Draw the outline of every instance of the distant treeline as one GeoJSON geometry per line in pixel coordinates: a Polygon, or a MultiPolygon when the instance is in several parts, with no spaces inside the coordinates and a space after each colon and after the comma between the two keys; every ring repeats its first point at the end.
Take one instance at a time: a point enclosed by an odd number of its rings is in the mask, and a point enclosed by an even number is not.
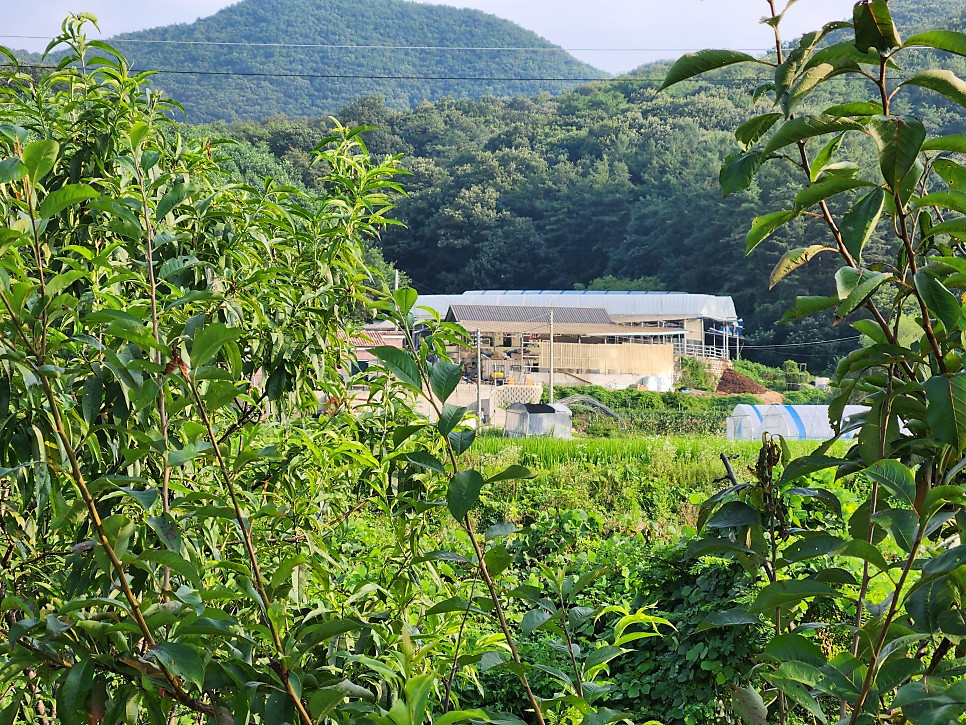
{"type": "MultiPolygon", "coordinates": [[[[764,65],[759,70],[729,69],[658,95],[657,87],[666,67],[655,63],[622,80],[594,83],[560,95],[424,103],[410,111],[393,110],[382,98],[367,97],[345,106],[338,115],[341,123],[377,126],[366,135],[373,154],[403,154],[411,175],[403,180],[409,195],[401,200],[397,215],[406,225],[389,230],[380,242],[384,257],[406,272],[422,292],[452,292],[483,288],[572,288],[581,286],[647,288],[732,295],[748,332],[746,355],[774,366],[791,357],[819,373],[854,345],[854,338],[830,345],[823,341],[855,337],[852,328],[833,328],[831,317],[777,325],[796,295],[833,293],[824,286],[831,275],[814,274],[805,266],[769,293],[767,276],[785,249],[810,245],[827,233],[820,221],[803,216],[774,235],[778,241],[745,258],[743,237],[755,215],[789,207],[794,187],[791,171],[774,163],[749,190],[723,200],[716,173],[724,157],[737,149],[730,131],[748,117],[752,91],[768,79],[764,65]]],[[[277,118],[201,130],[243,141],[228,151],[245,172],[311,186],[317,173],[307,165],[308,152],[329,127],[328,119],[295,120],[277,118]]],[[[966,131],[961,113],[944,97],[924,90],[908,96],[915,106],[898,110],[915,114],[936,131],[966,131]]],[[[898,12],[901,19],[953,28],[964,28],[962,5],[937,23],[938,3],[923,4],[898,12]]],[[[831,105],[873,90],[841,81],[816,102],[831,105]]],[[[962,77],[966,64],[957,58],[944,64],[962,77]]],[[[847,154],[873,155],[869,146],[843,149],[847,154]]],[[[897,70],[897,82],[914,67],[897,70]]]]}

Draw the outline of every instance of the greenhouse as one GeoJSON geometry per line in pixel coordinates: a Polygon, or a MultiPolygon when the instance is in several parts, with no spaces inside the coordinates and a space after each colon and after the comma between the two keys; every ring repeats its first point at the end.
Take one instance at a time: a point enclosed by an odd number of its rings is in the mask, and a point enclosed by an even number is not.
{"type": "MultiPolygon", "coordinates": [[[[788,440],[827,440],[835,435],[829,419],[829,405],[756,405],[742,404],[737,406],[726,422],[727,438],[734,440],[757,440],[764,434],[779,435],[788,440]]],[[[853,416],[868,410],[866,406],[846,406],[842,418],[845,423],[853,416]]],[[[847,439],[853,435],[854,431],[842,436],[847,439]]]]}
{"type": "Polygon", "coordinates": [[[572,437],[572,412],[566,405],[558,404],[536,404],[514,403],[507,409],[504,433],[506,437],[519,437],[544,436],[568,439],[572,437]]]}

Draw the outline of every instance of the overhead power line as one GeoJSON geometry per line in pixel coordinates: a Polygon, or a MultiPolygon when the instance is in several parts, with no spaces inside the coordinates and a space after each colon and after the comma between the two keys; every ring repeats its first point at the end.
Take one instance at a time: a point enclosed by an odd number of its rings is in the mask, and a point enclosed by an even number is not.
{"type": "MultiPolygon", "coordinates": [[[[148,69],[131,68],[131,73],[154,72],[159,74],[209,76],[275,78],[392,80],[506,82],[559,82],[582,83],[597,82],[620,83],[648,83],[663,84],[664,76],[649,77],[628,75],[603,77],[583,76],[558,76],[438,76],[418,74],[383,75],[366,73],[353,74],[345,73],[293,73],[233,71],[152,68],[148,69]]],[[[742,78],[696,78],[692,81],[714,85],[731,86],[766,83],[771,82],[773,78],[762,76],[742,78]]],[[[43,70],[56,70],[56,66],[30,64],[19,64],[20,68],[43,70]]],[[[851,79],[842,76],[826,79],[826,82],[843,82],[851,79]]],[[[13,68],[11,63],[0,64],[0,68],[13,68]]],[[[892,75],[892,79],[899,80],[909,76],[892,75]]]]}
{"type": "MultiPolygon", "coordinates": [[[[170,39],[114,38],[108,40],[112,44],[130,43],[137,44],[157,44],[288,48],[331,49],[368,49],[436,51],[443,50],[480,52],[485,51],[541,52],[695,52],[702,48],[566,48],[555,46],[457,46],[423,45],[351,44],[303,43],[244,41],[189,40],[170,39]]],[[[48,36],[20,35],[0,35],[0,39],[49,40],[48,36]]],[[[733,48],[729,50],[749,52],[768,52],[770,48],[733,48]]]]}
{"type": "Polygon", "coordinates": [[[842,342],[852,341],[860,339],[860,335],[838,338],[829,340],[809,341],[798,343],[788,343],[780,344],[758,345],[742,344],[740,349],[761,349],[784,348],[797,348],[828,344],[834,344],[842,342]]]}

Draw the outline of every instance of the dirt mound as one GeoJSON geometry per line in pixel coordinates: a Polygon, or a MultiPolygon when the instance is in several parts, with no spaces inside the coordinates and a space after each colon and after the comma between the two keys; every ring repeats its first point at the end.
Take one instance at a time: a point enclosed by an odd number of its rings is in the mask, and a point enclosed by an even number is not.
{"type": "Polygon", "coordinates": [[[739,394],[762,394],[768,392],[768,389],[748,377],[741,374],[729,368],[724,373],[720,379],[717,389],[718,393],[739,394]]]}

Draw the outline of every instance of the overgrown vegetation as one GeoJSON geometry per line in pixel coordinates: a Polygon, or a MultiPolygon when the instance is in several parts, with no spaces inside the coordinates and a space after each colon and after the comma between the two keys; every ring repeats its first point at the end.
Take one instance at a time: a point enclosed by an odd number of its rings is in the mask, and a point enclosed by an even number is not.
{"type": "MultiPolygon", "coordinates": [[[[903,38],[885,0],[864,0],[855,5],[852,23],[831,23],[786,48],[781,41],[781,15],[771,3],[776,49],[774,80],[759,90],[771,102],[735,129],[739,150],[726,160],[719,177],[726,195],[746,189],[776,162],[793,170],[801,183],[779,209],[763,208],[745,237],[747,253],[805,213],[826,228],[805,247],[783,251],[770,276],[772,287],[817,256],[834,265],[835,294],[799,297],[790,320],[833,310],[836,323],[849,319],[866,344],[837,362],[832,420],[854,399],[868,406],[849,452],[840,458],[828,446],[795,461],[781,440],[766,439],[750,482],[734,482],[704,502],[698,524],[704,535],[690,546],[691,556],[725,555],[763,583],[750,603],[709,616],[706,627],[770,629],[757,672],[735,691],[733,706],[747,723],[791,722],[800,717],[851,725],[888,721],[920,724],[958,722],[966,711],[960,643],[963,635],[963,531],[966,374],[963,370],[964,215],[962,154],[966,153],[966,136],[947,133],[935,117],[916,117],[906,96],[927,92],[946,98],[962,115],[964,84],[935,53],[966,56],[966,35],[949,30],[929,30],[903,38]],[[801,485],[800,476],[820,471],[860,475],[872,484],[852,511],[840,489],[801,485]],[[863,79],[862,89],[841,82],[843,76],[863,79]],[[912,58],[945,67],[923,68],[912,58]],[[875,153],[873,162],[858,150],[863,147],[875,153]],[[823,98],[821,113],[809,100],[823,98]]],[[[769,63],[738,52],[711,50],[683,57],[667,72],[666,88],[720,66],[769,63]]]]}
{"type": "MultiPolygon", "coordinates": [[[[738,404],[757,404],[761,402],[755,395],[720,395],[708,396],[674,392],[661,393],[631,389],[609,389],[597,386],[554,386],[557,401],[572,395],[589,395],[622,416],[619,421],[594,410],[575,405],[576,426],[584,432],[598,436],[621,436],[625,430],[649,435],[716,435],[724,433],[726,420],[738,404]]],[[[544,400],[548,399],[549,392],[544,390],[544,400]]]]}
{"type": "MultiPolygon", "coordinates": [[[[859,2],[852,24],[832,24],[785,52],[775,15],[775,60],[716,50],[685,57],[670,69],[666,86],[685,81],[718,65],[772,63],[774,108],[738,127],[740,149],[720,175],[727,192],[745,187],[772,161],[790,162],[803,179],[792,209],[760,215],[748,236],[749,248],[804,213],[826,223],[831,243],[782,254],[771,279],[776,283],[818,254],[839,258],[834,297],[801,299],[793,316],[832,310],[867,339],[838,364],[832,418],[855,399],[869,406],[855,437],[809,453],[770,438],[758,450],[712,438],[510,442],[478,436],[466,409],[449,403],[463,372],[442,353],[467,339],[459,327],[434,321],[414,331],[415,290],[403,286],[389,296],[365,263],[363,242],[388,224],[399,158],[373,159],[357,130],[337,125],[314,149],[312,194],[269,181],[246,186],[217,166],[208,143],[183,139],[164,113],[167,106],[110,46],[85,41],[82,17],[71,17],[59,40],[77,60],[44,77],[8,72],[0,96],[0,529],[7,546],[0,560],[2,722],[131,723],[376,723],[382,725],[485,723],[746,722],[940,725],[966,716],[962,658],[966,420],[962,298],[966,292],[963,136],[933,134],[916,118],[891,112],[910,87],[943,94],[962,105],[962,82],[945,69],[892,81],[895,59],[924,48],[966,56],[966,34],[934,30],[902,40],[884,0],[859,2]],[[409,344],[372,350],[379,362],[354,379],[348,338],[360,309],[396,321],[409,344]],[[800,98],[851,72],[875,91],[810,115],[800,98]],[[890,266],[868,261],[872,239],[893,253],[890,266]],[[416,397],[434,409],[432,422],[412,412],[416,397]]],[[[653,415],[673,404],[706,413],[727,399],[611,391],[613,405],[653,415]]]]}
{"type": "MultiPolygon", "coordinates": [[[[401,112],[377,97],[361,98],[338,111],[344,123],[379,126],[366,140],[374,154],[403,153],[408,197],[399,201],[398,216],[406,225],[383,233],[379,244],[387,259],[409,274],[419,290],[458,293],[468,289],[570,289],[609,276],[632,281],[653,277],[663,289],[732,295],[748,335],[746,355],[775,367],[790,357],[808,364],[813,374],[825,374],[855,346],[853,331],[817,318],[777,324],[797,295],[828,295],[833,290],[825,275],[796,274],[770,292],[766,280],[786,250],[806,247],[822,234],[821,221],[804,214],[774,232],[771,243],[749,258],[733,240],[741,238],[759,209],[777,209],[798,188],[795,175],[777,165],[767,165],[749,186],[722,199],[721,190],[707,169],[717,168],[734,147],[730,131],[743,121],[754,90],[771,78],[765,66],[732,66],[657,93],[668,64],[653,64],[620,79],[585,86],[561,95],[437,102],[401,112]]],[[[278,179],[299,173],[329,121],[317,118],[302,121],[280,119],[218,127],[210,132],[253,144],[224,150],[278,179]]],[[[918,28],[966,29],[960,0],[895,0],[911,32],[918,28]]],[[[953,101],[921,89],[910,88],[902,107],[930,120],[938,133],[966,133],[962,114],[953,101]]],[[[862,93],[864,81],[840,75],[804,99],[804,110],[817,114],[851,92],[862,93]]],[[[930,56],[919,52],[904,61],[902,73],[910,75],[930,67],[930,56]]],[[[846,141],[847,148],[864,164],[876,163],[871,147],[846,141]]],[[[886,262],[878,253],[883,235],[877,233],[867,248],[876,262],[886,262]]],[[[963,75],[962,59],[944,56],[943,67],[963,75]]],[[[819,256],[816,269],[832,274],[834,267],[819,256]]]]}

